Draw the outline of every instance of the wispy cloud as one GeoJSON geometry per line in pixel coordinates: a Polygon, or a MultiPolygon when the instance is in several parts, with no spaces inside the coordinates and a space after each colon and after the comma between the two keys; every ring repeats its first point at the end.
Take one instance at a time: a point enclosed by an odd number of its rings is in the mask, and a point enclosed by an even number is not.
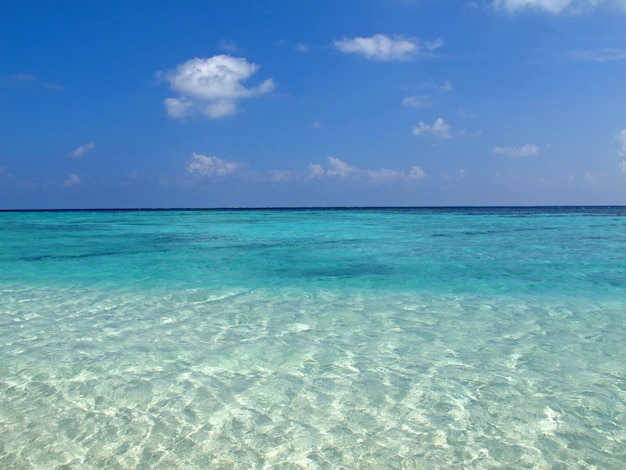
{"type": "Polygon", "coordinates": [[[220,43],[220,49],[224,50],[225,51],[233,53],[238,51],[239,49],[237,45],[234,41],[226,40],[221,40],[220,43]]]}
{"type": "Polygon", "coordinates": [[[78,159],[82,158],[85,154],[95,148],[95,142],[91,142],[87,144],[79,147],[74,150],[71,154],[72,157],[78,159]]]}
{"type": "Polygon", "coordinates": [[[273,182],[282,182],[291,181],[294,177],[294,176],[291,171],[287,170],[270,170],[269,173],[269,180],[273,182]]]}
{"type": "Polygon", "coordinates": [[[446,80],[442,83],[438,83],[433,81],[423,82],[418,86],[431,89],[441,92],[451,92],[454,88],[452,83],[450,80],[446,80]]]}
{"type": "Polygon", "coordinates": [[[383,184],[396,182],[400,181],[411,182],[419,181],[426,176],[423,170],[418,166],[414,166],[408,171],[382,168],[373,170],[371,169],[364,169],[353,166],[335,157],[330,156],[326,158],[328,164],[326,168],[319,164],[309,164],[309,179],[325,177],[342,178],[359,178],[364,179],[373,184],[383,184]]]}
{"type": "Polygon", "coordinates": [[[311,47],[303,43],[298,43],[297,45],[296,43],[295,50],[298,52],[302,53],[306,53],[310,51],[311,49],[311,47]]]}
{"type": "Polygon", "coordinates": [[[241,167],[241,163],[227,161],[216,157],[199,154],[194,152],[186,167],[188,173],[210,178],[213,177],[223,177],[233,172],[241,167]]]}
{"type": "Polygon", "coordinates": [[[518,147],[502,147],[498,146],[493,149],[493,153],[506,155],[512,158],[524,158],[534,156],[538,154],[540,149],[537,145],[528,144],[518,147]]]}
{"type": "Polygon", "coordinates": [[[616,136],[616,140],[617,139],[620,145],[619,154],[622,156],[626,156],[626,129],[622,129],[616,136]]]}
{"type": "Polygon", "coordinates": [[[258,86],[253,88],[246,88],[242,83],[256,72],[260,66],[248,62],[243,58],[237,58],[226,55],[219,55],[208,58],[195,58],[177,66],[175,70],[168,71],[159,75],[170,83],[171,89],[179,93],[179,97],[167,98],[164,103],[168,116],[175,118],[182,118],[197,113],[201,113],[212,119],[219,119],[236,113],[239,100],[265,94],[274,89],[274,84],[271,78],[264,81],[258,86]]]}
{"type": "Polygon", "coordinates": [[[442,118],[438,118],[431,124],[427,124],[422,121],[418,126],[413,127],[412,131],[412,135],[417,136],[423,136],[429,134],[437,138],[443,139],[447,139],[451,138],[451,126],[446,123],[442,118]]]}
{"type": "Polygon", "coordinates": [[[17,82],[30,82],[34,80],[35,78],[32,74],[26,73],[17,73],[12,76],[13,80],[17,82]]]}
{"type": "Polygon", "coordinates": [[[391,37],[384,34],[377,34],[370,37],[363,37],[345,38],[341,40],[334,41],[335,47],[345,53],[352,53],[360,55],[370,60],[381,61],[401,61],[408,60],[416,56],[422,51],[432,51],[443,46],[443,41],[439,39],[432,41],[421,41],[401,36],[395,36],[391,37]]]}
{"type": "Polygon", "coordinates": [[[579,13],[591,10],[599,6],[616,7],[626,10],[626,2],[623,0],[493,0],[492,4],[498,9],[502,9],[511,13],[524,9],[534,9],[543,10],[556,15],[562,12],[567,11],[574,13],[579,13]]]}
{"type": "Polygon", "coordinates": [[[76,174],[70,174],[63,184],[66,187],[70,187],[80,185],[81,181],[80,177],[76,174]]]}
{"type": "Polygon", "coordinates": [[[567,58],[574,60],[600,62],[604,62],[621,61],[626,60],[626,49],[608,48],[599,48],[595,49],[592,49],[567,52],[567,58]]]}
{"type": "Polygon", "coordinates": [[[442,174],[442,179],[445,181],[460,181],[466,178],[466,173],[464,169],[460,169],[457,174],[452,175],[446,173],[442,174]]]}
{"type": "Polygon", "coordinates": [[[0,85],[4,86],[24,88],[33,87],[43,87],[52,90],[62,90],[65,88],[60,85],[52,83],[42,82],[33,75],[29,73],[16,73],[5,78],[0,74],[0,85]]]}
{"type": "Polygon", "coordinates": [[[428,97],[415,95],[416,96],[409,96],[403,99],[402,104],[412,107],[419,108],[423,108],[430,107],[431,103],[428,97]]]}

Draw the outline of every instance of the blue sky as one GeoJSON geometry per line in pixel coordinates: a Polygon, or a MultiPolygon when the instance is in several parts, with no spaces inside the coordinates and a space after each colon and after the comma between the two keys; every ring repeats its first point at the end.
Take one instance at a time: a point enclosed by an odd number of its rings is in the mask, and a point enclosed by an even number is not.
{"type": "Polygon", "coordinates": [[[626,204],[626,0],[431,0],[255,1],[59,1],[3,0],[0,4],[0,209],[65,208],[298,206],[626,204]]]}

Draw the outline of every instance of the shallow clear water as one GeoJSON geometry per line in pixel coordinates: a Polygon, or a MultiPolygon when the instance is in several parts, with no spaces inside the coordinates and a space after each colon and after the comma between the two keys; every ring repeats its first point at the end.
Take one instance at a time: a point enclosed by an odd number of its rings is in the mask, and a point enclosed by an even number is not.
{"type": "Polygon", "coordinates": [[[626,449],[626,208],[501,209],[432,209],[68,212],[0,213],[0,468],[624,468],[626,449]]]}

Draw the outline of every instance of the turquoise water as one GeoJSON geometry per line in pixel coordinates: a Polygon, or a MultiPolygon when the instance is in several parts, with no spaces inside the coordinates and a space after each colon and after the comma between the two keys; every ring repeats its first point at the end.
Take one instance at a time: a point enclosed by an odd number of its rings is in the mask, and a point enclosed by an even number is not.
{"type": "Polygon", "coordinates": [[[0,213],[0,468],[287,468],[623,468],[626,454],[626,208],[499,208],[495,209],[416,209],[50,212],[0,213]]]}

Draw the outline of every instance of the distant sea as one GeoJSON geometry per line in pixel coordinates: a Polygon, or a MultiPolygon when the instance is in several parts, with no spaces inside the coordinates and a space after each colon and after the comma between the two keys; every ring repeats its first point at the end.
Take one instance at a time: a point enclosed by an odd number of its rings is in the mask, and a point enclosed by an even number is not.
{"type": "Polygon", "coordinates": [[[626,207],[546,207],[538,208],[432,208],[0,212],[0,469],[209,469],[556,468],[623,469],[626,464],[626,207]]]}

